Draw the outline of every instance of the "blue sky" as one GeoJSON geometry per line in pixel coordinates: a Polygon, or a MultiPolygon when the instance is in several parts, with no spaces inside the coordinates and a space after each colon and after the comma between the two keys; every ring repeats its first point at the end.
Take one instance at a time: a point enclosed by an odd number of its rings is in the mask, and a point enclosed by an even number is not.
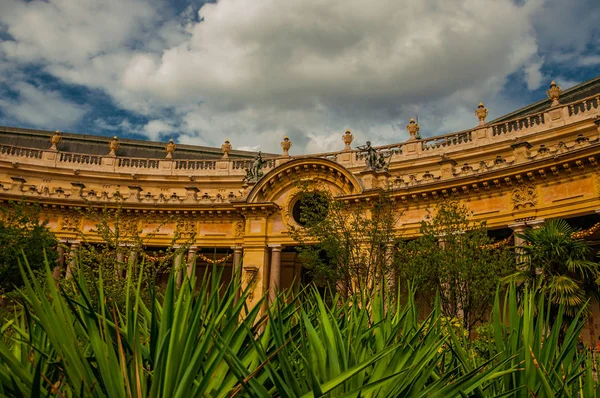
{"type": "Polygon", "coordinates": [[[410,118],[418,116],[423,136],[448,133],[477,125],[473,111],[480,100],[489,108],[491,119],[543,98],[550,80],[556,80],[564,89],[600,75],[600,8],[595,0],[371,0],[221,0],[217,2],[140,0],[63,0],[31,1],[4,0],[0,2],[0,125],[155,140],[218,146],[228,137],[236,149],[278,150],[281,139],[287,134],[293,142],[292,154],[343,149],[341,134],[351,128],[357,145],[369,139],[377,144],[400,142],[409,137],[404,128],[410,118]]]}

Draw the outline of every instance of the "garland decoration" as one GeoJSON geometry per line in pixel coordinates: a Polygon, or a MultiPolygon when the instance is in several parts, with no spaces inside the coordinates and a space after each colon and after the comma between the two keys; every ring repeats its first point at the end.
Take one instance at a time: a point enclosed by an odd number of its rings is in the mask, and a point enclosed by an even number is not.
{"type": "Polygon", "coordinates": [[[232,256],[233,254],[231,253],[218,260],[213,260],[207,257],[202,254],[197,254],[197,257],[206,262],[210,264],[215,264],[217,265],[222,264],[229,260],[232,256]]]}

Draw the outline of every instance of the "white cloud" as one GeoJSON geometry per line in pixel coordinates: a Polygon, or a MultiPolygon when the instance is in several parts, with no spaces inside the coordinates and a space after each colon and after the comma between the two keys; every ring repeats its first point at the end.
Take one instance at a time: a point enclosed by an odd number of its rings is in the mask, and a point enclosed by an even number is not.
{"type": "Polygon", "coordinates": [[[293,142],[291,153],[320,152],[344,148],[340,134],[351,128],[357,145],[369,139],[376,144],[404,141],[408,136],[404,128],[410,117],[418,116],[424,136],[469,128],[477,123],[472,111],[480,100],[490,109],[490,119],[522,106],[521,98],[503,98],[500,94],[509,75],[522,72],[525,85],[531,90],[545,85],[544,66],[550,61],[581,58],[581,62],[595,62],[595,55],[580,58],[585,45],[560,34],[566,30],[590,41],[595,9],[580,17],[580,7],[555,0],[524,0],[520,6],[514,0],[497,0],[483,4],[480,0],[331,0],[327,2],[298,0],[223,0],[201,6],[198,20],[192,18],[190,7],[177,18],[167,18],[160,0],[56,0],[24,2],[5,0],[0,6],[0,21],[14,40],[0,43],[0,56],[17,65],[32,62],[63,81],[106,91],[120,107],[151,118],[146,126],[122,126],[130,132],[134,130],[156,140],[179,132],[179,142],[218,146],[228,137],[236,149],[260,147],[265,151],[278,152],[281,139],[288,134],[293,142]],[[561,48],[558,54],[542,55],[540,48],[561,48]],[[561,21],[580,21],[580,26],[565,26],[561,21]]]}
{"type": "Polygon", "coordinates": [[[18,97],[14,99],[4,99],[0,98],[0,107],[9,119],[14,119],[27,125],[31,125],[48,129],[67,129],[80,119],[89,109],[85,106],[79,105],[65,99],[59,92],[46,90],[27,83],[20,82],[11,87],[17,92],[18,97]]]}

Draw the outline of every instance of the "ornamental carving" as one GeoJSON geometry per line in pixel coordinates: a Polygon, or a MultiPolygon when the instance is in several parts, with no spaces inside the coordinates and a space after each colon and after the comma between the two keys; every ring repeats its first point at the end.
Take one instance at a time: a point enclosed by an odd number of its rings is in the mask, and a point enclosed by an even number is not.
{"type": "Polygon", "coordinates": [[[518,210],[524,208],[536,207],[537,201],[537,194],[535,185],[532,183],[523,183],[514,188],[511,193],[511,201],[513,205],[513,210],[518,210]]]}
{"type": "Polygon", "coordinates": [[[234,228],[234,236],[237,238],[243,237],[244,235],[244,223],[243,221],[239,221],[235,223],[234,228]]]}
{"type": "Polygon", "coordinates": [[[60,229],[63,231],[78,231],[80,226],[81,219],[80,215],[72,212],[68,212],[63,214],[60,225],[60,229]]]}
{"type": "Polygon", "coordinates": [[[249,291],[248,298],[251,302],[254,297],[254,285],[255,287],[258,271],[258,267],[244,267],[244,276],[243,281],[244,279],[245,289],[249,291]]]}
{"type": "Polygon", "coordinates": [[[121,216],[120,223],[120,230],[123,235],[128,236],[137,236],[139,233],[139,220],[137,216],[129,215],[121,216]]]}
{"type": "Polygon", "coordinates": [[[176,228],[180,235],[185,236],[193,236],[196,232],[197,223],[196,220],[189,218],[182,218],[177,221],[177,225],[176,228]]]}

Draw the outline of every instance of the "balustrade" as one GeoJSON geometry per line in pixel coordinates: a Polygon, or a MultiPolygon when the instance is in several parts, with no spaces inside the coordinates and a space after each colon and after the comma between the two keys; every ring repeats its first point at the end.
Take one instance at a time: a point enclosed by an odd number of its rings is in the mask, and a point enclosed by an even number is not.
{"type": "Polygon", "coordinates": [[[42,157],[42,151],[37,149],[26,148],[14,146],[4,145],[0,145],[0,155],[4,155],[20,157],[33,158],[38,159],[42,157]]]}

